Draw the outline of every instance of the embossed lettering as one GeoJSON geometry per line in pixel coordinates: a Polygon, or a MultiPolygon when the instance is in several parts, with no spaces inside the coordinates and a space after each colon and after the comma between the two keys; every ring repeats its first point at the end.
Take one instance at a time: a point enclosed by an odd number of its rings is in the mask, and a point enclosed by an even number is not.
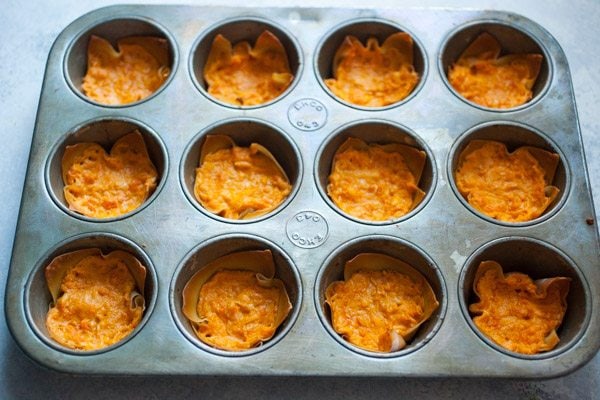
{"type": "Polygon", "coordinates": [[[324,126],[327,119],[327,111],[324,105],[317,100],[308,98],[298,100],[291,105],[288,110],[288,119],[292,125],[299,129],[309,131],[316,130],[324,126]]]}
{"type": "Polygon", "coordinates": [[[290,241],[299,247],[310,248],[318,247],[320,245],[327,239],[328,227],[326,220],[322,216],[317,213],[309,211],[301,211],[288,221],[286,228],[287,235],[290,241]]]}

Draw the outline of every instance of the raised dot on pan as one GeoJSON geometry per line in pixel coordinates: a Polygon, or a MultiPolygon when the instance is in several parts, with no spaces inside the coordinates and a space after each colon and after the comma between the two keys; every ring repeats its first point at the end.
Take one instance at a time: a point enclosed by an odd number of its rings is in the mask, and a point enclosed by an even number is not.
{"type": "MultiPolygon", "coordinates": [[[[184,258],[177,269],[173,278],[169,294],[172,315],[177,325],[185,337],[192,343],[201,349],[222,356],[246,356],[265,351],[283,339],[294,323],[298,316],[302,301],[302,290],[300,276],[293,262],[287,254],[276,245],[264,239],[252,235],[240,234],[232,234],[216,237],[208,240],[192,249],[184,258]],[[229,351],[213,347],[200,340],[183,309],[183,295],[185,286],[197,272],[202,270],[216,260],[239,252],[264,251],[269,250],[272,256],[275,268],[274,278],[278,279],[283,283],[292,307],[283,321],[276,330],[273,336],[256,347],[239,351],[229,351]]],[[[227,270],[236,270],[235,266],[231,264],[227,270]]]]}
{"type": "MultiPolygon", "coordinates": [[[[403,28],[391,22],[377,19],[362,19],[348,22],[334,29],[323,38],[317,48],[314,63],[315,73],[323,89],[335,99],[348,106],[366,110],[378,110],[396,106],[410,100],[419,90],[425,81],[427,70],[427,60],[421,44],[414,36],[403,28]],[[335,77],[334,65],[337,53],[341,46],[356,50],[367,45],[368,40],[372,38],[377,40],[380,46],[384,45],[385,41],[394,34],[396,39],[389,41],[387,45],[394,50],[391,54],[403,54],[405,49],[407,54],[403,56],[413,60],[407,64],[412,64],[413,70],[417,77],[417,81],[408,90],[402,85],[405,81],[398,81],[397,89],[407,93],[404,97],[396,99],[389,95],[390,100],[384,101],[385,104],[370,105],[347,98],[343,98],[335,94],[326,82],[335,77]],[[353,46],[346,42],[348,37],[355,37],[361,45],[352,39],[353,46]],[[412,42],[412,51],[408,51],[408,42],[412,42]]],[[[375,45],[372,39],[369,45],[375,45]]],[[[360,92],[357,88],[354,92],[360,92]]]]}
{"type": "MultiPolygon", "coordinates": [[[[223,106],[238,108],[255,108],[269,105],[279,100],[292,90],[298,81],[302,70],[302,52],[295,38],[281,27],[269,21],[258,18],[233,19],[223,22],[202,33],[193,46],[189,67],[192,80],[199,91],[208,98],[223,106]],[[259,101],[256,93],[247,94],[243,93],[236,97],[229,96],[226,89],[220,90],[219,94],[210,94],[205,75],[205,69],[214,41],[218,38],[213,60],[227,58],[231,53],[233,47],[245,41],[251,49],[262,35],[261,40],[265,45],[279,47],[279,42],[284,49],[289,67],[289,73],[278,66],[274,74],[269,74],[269,79],[273,79],[270,86],[276,87],[278,94],[266,97],[259,101]],[[229,47],[223,39],[227,40],[232,47],[229,47]],[[289,74],[293,75],[290,83],[289,74]],[[218,52],[221,57],[216,57],[218,52]]],[[[233,80],[237,79],[238,72],[228,75],[233,80]]],[[[250,50],[247,46],[245,51],[250,50]]]]}
{"type": "MultiPolygon", "coordinates": [[[[439,59],[439,67],[442,78],[446,85],[453,94],[470,105],[486,110],[499,112],[506,111],[512,111],[528,107],[541,98],[550,85],[552,73],[551,64],[548,53],[544,48],[533,36],[516,26],[506,23],[483,21],[461,26],[449,34],[443,43],[439,59]],[[496,40],[500,46],[501,50],[499,56],[523,54],[537,54],[543,57],[539,66],[539,72],[531,89],[532,94],[531,99],[520,105],[504,108],[495,108],[479,104],[466,98],[457,91],[449,81],[448,74],[452,65],[456,63],[467,47],[475,41],[481,34],[489,34],[491,41],[496,40]]],[[[489,46],[490,40],[484,40],[482,46],[489,46]]]]}
{"type": "MultiPolygon", "coordinates": [[[[508,226],[520,226],[529,225],[541,222],[559,210],[567,198],[570,187],[570,175],[567,162],[562,152],[548,137],[534,128],[518,123],[502,121],[495,121],[482,124],[472,128],[459,137],[450,150],[448,166],[448,172],[452,189],[457,197],[465,207],[480,217],[488,221],[508,226]],[[558,158],[552,179],[544,189],[544,196],[551,200],[545,207],[539,216],[526,220],[521,221],[516,218],[512,220],[501,220],[478,209],[469,203],[468,199],[461,194],[456,181],[456,172],[458,168],[461,155],[470,143],[475,143],[479,141],[492,141],[501,143],[505,145],[509,154],[522,147],[529,146],[541,150],[545,154],[557,154],[558,158]],[[554,188],[558,189],[557,194],[554,188]]],[[[536,160],[543,170],[552,168],[545,168],[536,160]]],[[[500,195],[505,195],[509,191],[503,191],[500,195]]],[[[550,180],[548,176],[544,175],[545,179],[550,180]]],[[[493,173],[488,167],[486,171],[493,173]]],[[[513,191],[519,189],[513,187],[513,191]]],[[[507,202],[507,207],[511,204],[507,202]]],[[[507,208],[507,212],[512,210],[507,208]]]]}
{"type": "MultiPolygon", "coordinates": [[[[443,321],[447,305],[447,292],[441,272],[432,260],[425,252],[409,242],[394,237],[379,235],[373,235],[366,237],[359,237],[343,244],[331,254],[327,258],[321,267],[316,278],[314,297],[317,313],[323,325],[330,335],[343,346],[350,350],[366,356],[382,358],[390,358],[402,356],[417,350],[426,345],[433,337],[439,329],[443,321]],[[346,263],[360,254],[364,255],[374,254],[394,258],[398,262],[407,264],[420,275],[420,279],[424,278],[431,288],[438,304],[433,310],[432,314],[418,326],[417,330],[405,342],[405,346],[393,352],[379,352],[366,350],[349,342],[336,332],[332,324],[331,308],[326,302],[326,291],[333,282],[344,280],[344,271],[346,263]]],[[[414,281],[413,273],[407,277],[414,281]]],[[[380,266],[385,265],[379,262],[380,266]]]]}
{"type": "Polygon", "coordinates": [[[164,186],[168,164],[166,148],[158,135],[149,128],[137,121],[126,118],[107,117],[88,121],[74,128],[57,142],[52,149],[46,164],[45,176],[46,186],[51,197],[62,210],[73,217],[92,222],[107,222],[122,219],[139,212],[154,200],[164,186]],[[156,187],[149,193],[144,201],[136,207],[122,214],[101,218],[86,216],[71,209],[65,198],[64,188],[66,183],[63,179],[62,163],[65,152],[68,146],[84,143],[95,143],[101,146],[106,153],[110,154],[110,150],[118,140],[134,132],[139,132],[148,152],[149,158],[157,172],[156,187]]]}
{"type": "MultiPolygon", "coordinates": [[[[299,187],[302,174],[302,165],[300,153],[296,146],[286,134],[278,128],[266,122],[253,119],[233,119],[221,122],[207,128],[194,137],[185,149],[180,166],[180,181],[185,194],[189,201],[199,210],[212,218],[225,222],[234,223],[243,223],[256,222],[274,215],[286,206],[293,198],[299,187]],[[273,207],[265,208],[263,213],[256,213],[250,218],[241,216],[236,219],[223,216],[224,212],[216,213],[208,209],[197,199],[195,194],[197,171],[199,164],[201,152],[208,136],[224,136],[230,139],[236,146],[248,148],[254,142],[269,151],[285,173],[291,187],[290,191],[281,202],[273,207]]],[[[250,209],[243,198],[236,204],[248,211],[246,215],[250,215],[250,209]]],[[[218,200],[216,196],[211,198],[215,201],[218,200]]],[[[244,188],[248,190],[253,188],[244,188]]]]}
{"type": "Polygon", "coordinates": [[[340,128],[329,136],[320,147],[317,153],[314,172],[317,187],[321,195],[328,205],[345,217],[357,222],[368,224],[379,225],[401,222],[411,217],[421,210],[429,200],[434,189],[437,175],[433,155],[424,142],[407,128],[389,121],[379,120],[368,120],[364,121],[351,123],[340,128]],[[421,176],[417,183],[418,189],[413,196],[413,203],[410,208],[405,214],[382,220],[377,220],[356,216],[344,211],[330,198],[328,188],[335,155],[342,144],[346,143],[350,138],[359,139],[370,145],[386,145],[397,144],[410,147],[414,151],[418,151],[425,156],[425,160],[419,160],[422,164],[421,176]],[[418,200],[416,194],[420,192],[418,200]]]}
{"type": "Polygon", "coordinates": [[[578,341],[585,331],[589,322],[591,310],[591,302],[588,284],[577,266],[565,253],[548,243],[533,238],[519,237],[507,237],[494,240],[484,245],[475,251],[467,260],[461,272],[459,279],[459,296],[460,306],[466,321],[471,328],[483,341],[496,350],[514,357],[533,360],[553,357],[566,351],[578,341]],[[497,344],[481,332],[473,321],[473,317],[469,311],[469,306],[480,300],[473,290],[473,286],[478,266],[484,261],[494,261],[500,264],[505,274],[515,272],[526,274],[533,280],[545,279],[559,277],[565,277],[570,279],[570,286],[566,300],[567,306],[565,315],[557,331],[560,341],[552,350],[530,355],[511,351],[497,344]]]}
{"type": "Polygon", "coordinates": [[[94,232],[74,236],[63,241],[52,248],[37,262],[28,279],[25,288],[25,313],[30,326],[38,337],[51,347],[62,352],[76,355],[80,354],[84,355],[97,354],[112,350],[124,344],[130,340],[143,328],[153,311],[155,304],[158,290],[156,273],[152,262],[142,249],[130,240],[115,234],[94,232]],[[96,350],[76,350],[60,344],[51,337],[46,326],[46,319],[52,299],[46,279],[45,272],[46,268],[55,257],[82,249],[99,249],[104,256],[116,250],[124,251],[135,257],[146,268],[146,273],[143,290],[143,295],[145,307],[141,320],[129,334],[119,341],[109,346],[96,350]]]}
{"type": "MultiPolygon", "coordinates": [[[[99,23],[78,35],[69,46],[64,61],[64,71],[67,82],[74,92],[88,102],[104,107],[123,107],[135,105],[153,98],[166,87],[171,80],[175,72],[178,56],[175,44],[172,37],[166,30],[155,23],[141,18],[117,18],[99,23]],[[122,104],[104,104],[88,97],[82,90],[82,83],[88,67],[88,46],[93,35],[97,37],[107,40],[116,52],[119,40],[137,37],[156,38],[163,42],[159,45],[151,44],[148,51],[160,62],[167,64],[168,76],[153,92],[145,97],[133,102],[122,104]]],[[[166,75],[166,68],[162,69],[161,76],[166,75]]],[[[141,42],[148,42],[144,38],[141,42]]]]}

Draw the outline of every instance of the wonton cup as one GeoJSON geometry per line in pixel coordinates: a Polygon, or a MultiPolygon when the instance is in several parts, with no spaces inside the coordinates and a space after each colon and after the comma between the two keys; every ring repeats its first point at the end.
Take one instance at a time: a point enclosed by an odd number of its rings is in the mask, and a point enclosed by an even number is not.
{"type": "Polygon", "coordinates": [[[457,92],[470,101],[485,107],[502,109],[516,107],[529,101],[532,97],[532,90],[541,68],[543,56],[539,54],[512,54],[499,57],[501,50],[501,44],[489,33],[483,32],[464,51],[456,62],[449,67],[448,80],[457,92]]]}
{"type": "Polygon", "coordinates": [[[342,44],[336,52],[332,66],[333,78],[326,79],[325,83],[334,94],[344,100],[356,105],[371,107],[380,107],[395,103],[407,97],[418,83],[419,78],[413,67],[413,41],[409,34],[402,31],[389,36],[380,47],[377,38],[369,37],[365,47],[355,36],[346,36],[342,44]]]}
{"type": "Polygon", "coordinates": [[[494,261],[482,261],[478,267],[474,281],[473,290],[480,300],[470,305],[469,310],[473,316],[473,322],[482,333],[492,341],[505,349],[522,354],[535,354],[551,350],[557,346],[560,340],[556,331],[561,324],[567,308],[567,298],[571,279],[566,277],[547,278],[534,281],[527,275],[515,272],[504,274],[501,265],[494,261]]]}
{"type": "Polygon", "coordinates": [[[204,78],[208,87],[208,93],[219,100],[237,106],[249,106],[263,104],[281,95],[291,83],[294,77],[290,69],[286,51],[279,39],[269,31],[265,30],[257,39],[253,49],[247,41],[238,42],[234,47],[221,33],[216,36],[211,47],[204,69],[204,78]]]}
{"type": "Polygon", "coordinates": [[[99,248],[90,248],[66,253],[54,258],[44,270],[48,289],[52,297],[46,322],[49,334],[56,341],[66,347],[79,350],[97,350],[118,342],[131,333],[140,322],[145,308],[144,288],[146,276],[146,269],[137,258],[125,251],[116,250],[104,255],[99,248]]]}
{"type": "Polygon", "coordinates": [[[108,218],[120,216],[136,209],[143,204],[155,189],[158,174],[151,160],[142,136],[139,131],[135,130],[116,141],[112,147],[109,155],[100,144],[88,142],[67,146],[61,162],[62,176],[65,185],[63,190],[65,198],[70,210],[92,218],[108,218]]]}
{"type": "Polygon", "coordinates": [[[204,208],[212,213],[231,219],[251,219],[266,214],[279,206],[287,197],[291,191],[291,185],[285,172],[272,154],[264,147],[254,142],[248,147],[238,147],[229,136],[221,135],[207,135],[201,149],[199,166],[196,170],[196,177],[194,185],[194,195],[204,208]]]}
{"type": "Polygon", "coordinates": [[[383,254],[373,253],[361,253],[345,263],[344,270],[344,281],[335,281],[328,286],[325,293],[326,303],[330,309],[333,329],[347,341],[358,347],[375,352],[394,352],[404,348],[424,322],[428,320],[439,305],[432,288],[424,276],[414,268],[401,260],[383,254]],[[351,289],[362,289],[362,292],[346,292],[347,285],[352,285],[351,289]],[[397,286],[410,284],[401,291],[397,286]],[[361,276],[355,283],[352,278],[356,276],[361,276]],[[406,291],[411,290],[412,298],[406,291]],[[386,310],[389,315],[382,315],[386,310]]]}
{"type": "Polygon", "coordinates": [[[552,184],[559,161],[558,154],[530,146],[523,146],[510,153],[504,143],[487,140],[472,140],[460,154],[455,174],[455,179],[459,192],[475,209],[492,218],[507,222],[520,222],[533,220],[543,214],[561,191],[552,184]]]}
{"type": "Polygon", "coordinates": [[[368,144],[361,139],[350,137],[340,146],[334,155],[329,181],[327,188],[327,193],[334,203],[344,212],[357,218],[373,221],[382,221],[398,218],[412,211],[425,198],[425,193],[418,186],[426,162],[426,153],[413,147],[397,143],[392,143],[383,145],[375,144],[368,144]]]}
{"type": "MultiPolygon", "coordinates": [[[[223,256],[211,262],[196,272],[185,285],[182,295],[183,301],[182,311],[189,320],[194,331],[201,341],[217,349],[232,351],[243,351],[259,346],[273,337],[277,329],[287,317],[292,307],[284,283],[275,277],[275,266],[270,249],[238,252],[223,256]],[[256,279],[252,288],[246,287],[244,293],[236,292],[236,287],[227,287],[225,292],[213,304],[203,304],[203,293],[208,296],[209,292],[203,292],[203,288],[218,274],[226,271],[237,273],[251,272],[256,279]],[[272,321],[266,325],[259,323],[260,313],[269,308],[268,298],[263,296],[265,288],[272,296],[277,298],[274,314],[265,316],[272,321]],[[203,305],[209,311],[208,315],[202,315],[200,311],[203,305]],[[250,301],[255,303],[253,308],[248,307],[250,301]],[[228,312],[219,312],[219,306],[228,312]],[[241,306],[244,311],[238,311],[241,306]]],[[[235,280],[236,276],[232,274],[230,279],[235,280]]]]}
{"type": "Polygon", "coordinates": [[[170,74],[168,41],[162,38],[146,36],[135,36],[123,38],[117,41],[117,50],[105,39],[92,35],[88,47],[88,65],[86,74],[83,79],[82,88],[84,94],[91,99],[105,105],[121,105],[139,101],[153,94],[165,81],[170,74]]]}

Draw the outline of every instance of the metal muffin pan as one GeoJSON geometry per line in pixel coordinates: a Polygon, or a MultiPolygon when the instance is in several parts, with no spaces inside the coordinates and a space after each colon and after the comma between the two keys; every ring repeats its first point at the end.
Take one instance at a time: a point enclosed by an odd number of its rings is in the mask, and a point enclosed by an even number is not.
{"type": "Polygon", "coordinates": [[[598,306],[600,299],[599,243],[567,60],[556,40],[539,25],[518,15],[492,11],[421,9],[380,9],[282,8],[256,9],[180,6],[113,6],[91,12],[75,21],[60,34],[50,52],[42,91],[6,292],[6,315],[9,329],[24,352],[42,365],[61,371],[92,374],[266,375],[512,377],[546,378],[570,373],[592,358],[600,346],[598,306]],[[43,277],[43,268],[56,255],[79,248],[97,246],[107,251],[126,248],[150,268],[145,293],[148,306],[142,324],[125,340],[101,351],[83,352],[65,349],[48,338],[43,321],[50,298],[43,277]],[[229,252],[253,249],[272,249],[279,278],[285,282],[294,308],[275,336],[261,347],[238,353],[215,350],[197,340],[181,312],[181,291],[188,278],[205,264],[229,252]],[[441,305],[404,350],[390,354],[371,353],[348,344],[331,329],[323,292],[330,281],[340,279],[344,263],[359,252],[374,251],[400,258],[425,274],[441,305]],[[480,334],[468,316],[474,272],[481,259],[496,258],[508,271],[519,270],[538,278],[560,275],[572,277],[568,310],[559,333],[562,341],[555,350],[528,357],[501,349],[480,334]],[[531,144],[558,152],[561,159],[555,182],[562,192],[544,215],[530,223],[506,224],[480,215],[464,202],[453,183],[453,171],[459,150],[472,138],[501,140],[511,148],[531,144]],[[362,221],[344,214],[327,198],[326,187],[332,154],[349,134],[377,143],[406,142],[427,152],[427,163],[419,186],[428,193],[422,203],[407,216],[385,223],[362,221]],[[59,165],[65,145],[92,139],[108,148],[133,125],[141,131],[160,176],[157,190],[141,208],[120,218],[104,220],[82,217],[68,210],[62,196],[59,165]],[[257,141],[268,148],[282,165],[294,187],[288,199],[271,213],[252,220],[232,221],[208,213],[193,197],[193,175],[203,138],[210,133],[225,133],[241,144],[257,141]],[[346,34],[383,38],[396,31],[407,31],[415,40],[415,64],[421,80],[411,95],[401,102],[382,108],[356,107],[336,98],[322,83],[330,74],[332,56],[346,34]],[[205,90],[200,73],[212,38],[219,32],[234,40],[255,40],[265,27],[276,33],[286,48],[295,77],[288,91],[266,105],[238,108],[213,100],[205,90]],[[84,98],[78,89],[84,69],[86,42],[92,32],[114,41],[122,36],[149,34],[162,36],[169,41],[173,72],[163,86],[150,98],[125,106],[103,106],[84,98]],[[470,104],[449,88],[445,75],[449,63],[484,29],[497,36],[506,51],[541,51],[545,61],[531,102],[511,110],[492,110],[470,104]]]}

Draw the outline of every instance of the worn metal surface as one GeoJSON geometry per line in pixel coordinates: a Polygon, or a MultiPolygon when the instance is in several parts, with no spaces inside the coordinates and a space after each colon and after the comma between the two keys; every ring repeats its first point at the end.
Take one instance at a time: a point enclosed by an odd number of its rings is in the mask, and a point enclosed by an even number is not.
{"type": "Polygon", "coordinates": [[[6,294],[7,316],[11,331],[25,352],[42,364],[61,371],[120,374],[164,374],[450,376],[490,376],[548,377],[568,373],[592,357],[599,347],[598,317],[591,311],[598,306],[598,240],[595,228],[585,223],[593,215],[567,62],[559,46],[545,30],[522,17],[490,11],[410,10],[250,9],[137,6],[121,6],[89,13],[69,26],[56,41],[50,56],[37,119],[6,294]],[[32,301],[27,280],[37,274],[58,243],[79,233],[108,232],[127,238],[142,248],[152,262],[156,273],[156,304],[145,327],[123,345],[95,355],[73,355],[48,346],[32,329],[36,319],[26,305],[32,301]],[[228,357],[208,352],[188,340],[176,326],[181,323],[173,310],[179,296],[176,281],[186,254],[195,246],[224,234],[242,237],[255,236],[286,253],[301,274],[301,293],[296,302],[297,317],[287,334],[267,350],[240,357],[228,357]],[[581,273],[580,287],[590,289],[579,303],[585,309],[571,325],[572,336],[549,357],[523,358],[499,352],[480,339],[468,324],[460,310],[460,271],[469,256],[494,239],[514,236],[543,240],[572,260],[581,273]],[[427,255],[429,269],[441,275],[439,290],[441,305],[425,342],[414,352],[384,359],[352,351],[336,341],[317,317],[320,304],[318,273],[337,249],[372,235],[382,235],[427,255]],[[44,171],[54,145],[81,123],[104,117],[137,119],[157,133],[167,149],[163,189],[147,207],[127,218],[110,222],[92,222],[73,217],[57,207],[46,188],[44,171]],[[180,170],[186,148],[200,131],[230,119],[266,121],[284,132],[301,152],[297,194],[283,209],[262,220],[243,224],[221,221],[198,211],[186,196],[180,170]],[[561,205],[541,222],[515,227],[494,223],[477,216],[460,203],[449,183],[448,165],[451,146],[471,127],[492,121],[515,122],[540,130],[563,155],[568,175],[561,205]],[[331,208],[316,189],[320,181],[319,148],[342,127],[357,122],[388,122],[399,125],[430,149],[431,173],[430,197],[424,207],[407,219],[388,225],[358,223],[331,208]],[[95,106],[74,94],[63,76],[64,53],[75,36],[110,17],[146,17],[162,26],[176,42],[178,60],[171,83],[152,99],[130,107],[110,108],[95,106]],[[303,52],[299,56],[297,83],[284,97],[270,105],[241,111],[215,103],[199,92],[188,69],[194,41],[217,21],[249,15],[273,22],[294,36],[303,52]],[[525,31],[538,40],[550,58],[551,81],[542,97],[530,106],[515,112],[493,112],[475,108],[456,98],[444,84],[437,60],[445,37],[458,26],[477,20],[497,20],[525,31]],[[314,52],[321,40],[343,22],[358,18],[383,18],[412,33],[422,45],[425,72],[423,86],[414,97],[400,106],[374,112],[346,106],[329,96],[318,83],[318,61],[314,52]],[[321,242],[306,240],[289,227],[316,213],[326,222],[327,235],[322,235],[323,227],[299,225],[300,233],[317,231],[321,242]],[[305,106],[312,112],[307,116],[297,110],[305,106]],[[137,363],[138,357],[154,360],[150,363],[137,363]],[[434,25],[438,30],[422,29],[434,25]]]}

